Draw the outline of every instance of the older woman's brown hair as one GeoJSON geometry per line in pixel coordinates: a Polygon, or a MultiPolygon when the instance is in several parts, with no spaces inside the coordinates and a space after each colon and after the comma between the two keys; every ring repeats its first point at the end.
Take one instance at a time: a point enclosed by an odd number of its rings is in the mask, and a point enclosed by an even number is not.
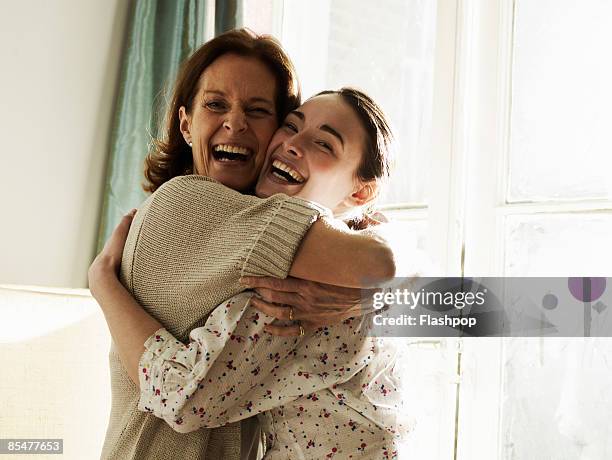
{"type": "Polygon", "coordinates": [[[276,78],[276,92],[275,99],[277,119],[279,124],[289,112],[299,106],[301,97],[296,71],[291,61],[278,42],[272,36],[258,35],[247,29],[236,29],[220,35],[208,41],[192,54],[182,65],[176,80],[165,120],[165,126],[160,139],[154,139],[149,153],[145,161],[145,173],[146,183],[142,186],[146,192],[153,192],[164,183],[174,177],[193,173],[192,151],[186,143],[180,131],[179,108],[183,105],[187,112],[191,113],[193,102],[198,90],[198,85],[201,75],[214,60],[227,53],[231,53],[258,59],[267,66],[276,78]]]}

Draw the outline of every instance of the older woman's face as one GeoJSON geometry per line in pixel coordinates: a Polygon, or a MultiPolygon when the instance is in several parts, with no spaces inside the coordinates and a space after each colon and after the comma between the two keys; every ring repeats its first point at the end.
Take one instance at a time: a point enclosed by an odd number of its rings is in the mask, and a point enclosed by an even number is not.
{"type": "Polygon", "coordinates": [[[246,191],[254,185],[264,160],[267,147],[277,125],[275,98],[276,82],[274,74],[258,59],[229,53],[221,56],[208,66],[200,78],[198,90],[193,102],[191,113],[187,113],[183,106],[179,112],[182,133],[187,142],[192,142],[194,173],[211,177],[229,187],[239,191],[246,191]]]}

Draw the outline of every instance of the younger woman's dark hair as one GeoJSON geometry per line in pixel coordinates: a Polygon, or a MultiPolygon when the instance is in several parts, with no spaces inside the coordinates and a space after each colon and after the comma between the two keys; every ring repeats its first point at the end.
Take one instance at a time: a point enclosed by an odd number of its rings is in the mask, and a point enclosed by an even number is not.
{"type": "Polygon", "coordinates": [[[382,180],[389,177],[391,166],[390,149],[393,138],[393,134],[385,115],[381,108],[377,105],[371,97],[358,89],[349,87],[344,87],[337,90],[325,90],[312,97],[328,94],[335,94],[341,96],[345,102],[351,106],[360,120],[366,132],[366,144],[361,163],[357,170],[358,178],[365,182],[382,180]]]}
{"type": "MultiPolygon", "coordinates": [[[[358,178],[364,182],[376,181],[379,186],[390,176],[391,166],[391,147],[394,136],[384,113],[371,97],[358,89],[349,87],[344,87],[337,90],[325,90],[312,97],[328,94],[339,95],[345,102],[353,108],[366,132],[365,144],[361,162],[356,173],[358,178]]],[[[372,213],[373,201],[365,211],[366,215],[372,213]]],[[[353,227],[360,227],[359,221],[351,223],[353,227]]]]}
{"type": "Polygon", "coordinates": [[[301,95],[295,67],[276,39],[266,35],[258,35],[245,28],[228,31],[210,40],[197,50],[182,64],[174,86],[172,96],[165,118],[165,125],[159,139],[154,139],[145,163],[145,174],[146,182],[142,187],[149,192],[153,192],[165,182],[177,176],[193,173],[192,149],[186,144],[180,129],[179,108],[184,105],[187,113],[191,113],[194,100],[198,90],[200,78],[206,68],[222,55],[229,53],[258,59],[272,72],[276,80],[276,89],[275,100],[277,120],[279,124],[289,112],[300,105],[301,95]]]}

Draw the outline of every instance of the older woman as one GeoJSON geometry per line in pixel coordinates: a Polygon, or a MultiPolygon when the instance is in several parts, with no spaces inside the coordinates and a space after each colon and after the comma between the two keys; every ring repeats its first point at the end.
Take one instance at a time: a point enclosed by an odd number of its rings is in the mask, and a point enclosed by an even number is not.
{"type": "MultiPolygon", "coordinates": [[[[223,184],[240,191],[251,191],[263,161],[267,145],[279,122],[288,110],[296,107],[299,97],[292,65],[280,48],[272,39],[257,37],[245,31],[235,31],[216,38],[204,45],[184,65],[178,78],[169,112],[166,138],[156,146],[147,160],[146,176],[149,181],[148,190],[153,191],[174,177],[192,173],[213,177],[223,184]]],[[[132,367],[128,366],[128,372],[121,366],[121,351],[113,345],[110,356],[113,398],[110,422],[102,454],[102,458],[239,458],[241,433],[239,425],[234,423],[218,428],[179,435],[162,421],[137,411],[139,391],[129,378],[132,367]]],[[[241,226],[243,241],[236,237],[235,242],[239,246],[253,240],[260,246],[250,248],[244,260],[247,274],[286,276],[301,238],[320,213],[320,209],[300,200],[272,197],[251,222],[241,226]],[[276,232],[268,233],[266,238],[255,238],[262,222],[269,222],[276,218],[276,232]],[[286,251],[270,251],[270,244],[284,243],[286,251]]],[[[209,289],[204,297],[180,290],[185,286],[184,273],[161,271],[162,275],[138,281],[132,290],[142,305],[179,339],[186,339],[191,328],[203,324],[211,308],[240,290],[235,276],[227,289],[217,289],[204,283],[199,293],[209,289]]],[[[384,245],[366,238],[357,238],[361,244],[361,253],[365,260],[387,260],[384,245]]],[[[299,276],[317,271],[312,251],[302,251],[302,263],[292,263],[297,269],[291,274],[299,276]]],[[[206,257],[219,256],[210,250],[222,250],[227,241],[223,234],[218,234],[206,257]]],[[[98,279],[105,261],[100,259],[90,272],[90,279],[98,279]]],[[[316,240],[317,235],[334,230],[319,224],[309,240],[316,240]]],[[[165,265],[176,253],[174,249],[159,260],[158,265],[165,265]]],[[[179,208],[178,218],[185,218],[196,210],[179,208]]],[[[246,426],[242,438],[253,438],[246,426]]],[[[143,342],[135,339],[137,347],[143,348],[143,342]]],[[[159,257],[159,246],[152,257],[159,257]]],[[[225,200],[217,206],[228,205],[225,200]]]]}

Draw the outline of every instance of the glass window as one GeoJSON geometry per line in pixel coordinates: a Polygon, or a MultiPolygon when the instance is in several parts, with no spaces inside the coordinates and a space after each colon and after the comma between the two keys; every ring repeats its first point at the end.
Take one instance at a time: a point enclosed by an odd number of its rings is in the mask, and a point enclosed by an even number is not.
{"type": "Polygon", "coordinates": [[[505,262],[504,275],[511,276],[609,276],[611,272],[612,250],[612,214],[600,213],[573,213],[571,214],[543,214],[510,216],[506,219],[505,232],[505,262]]]}
{"type": "Polygon", "coordinates": [[[590,198],[612,199],[612,137],[609,132],[612,124],[612,61],[609,57],[612,43],[612,1],[554,0],[522,1],[516,0],[512,80],[512,98],[508,201],[572,200],[590,198]]]}

